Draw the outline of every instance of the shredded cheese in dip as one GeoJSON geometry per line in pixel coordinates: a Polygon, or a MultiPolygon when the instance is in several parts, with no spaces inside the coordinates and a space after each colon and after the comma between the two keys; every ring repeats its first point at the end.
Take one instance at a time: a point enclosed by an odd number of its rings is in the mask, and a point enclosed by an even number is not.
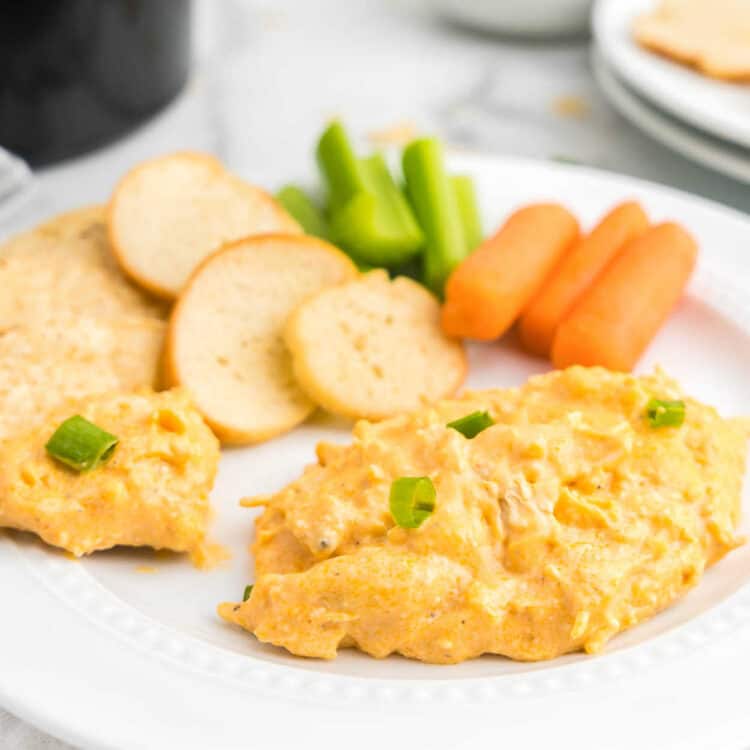
{"type": "Polygon", "coordinates": [[[198,567],[208,567],[222,556],[214,546],[205,540],[210,515],[209,496],[217,470],[220,446],[186,392],[178,389],[157,393],[146,390],[134,393],[97,395],[63,407],[38,428],[0,443],[0,526],[31,531],[47,542],[79,556],[120,545],[143,546],[190,553],[198,567]],[[44,445],[63,420],[77,413],[120,439],[110,461],[82,474],[72,471],[48,455],[44,445]]]}
{"type": "Polygon", "coordinates": [[[747,433],[740,421],[723,419],[713,408],[682,396],[677,384],[660,372],[644,377],[576,367],[533,378],[521,388],[475,392],[424,410],[377,423],[358,422],[351,445],[319,444],[317,464],[308,467],[300,478],[270,498],[255,527],[256,582],[247,602],[221,604],[220,616],[254,633],[257,638],[303,656],[333,658],[340,647],[354,646],[378,658],[395,653],[433,663],[454,663],[489,652],[521,660],[548,659],[574,650],[599,651],[611,637],[667,607],[700,581],[704,569],[739,544],[734,532],[738,522],[747,433]],[[418,529],[401,529],[390,515],[388,498],[391,481],[403,476],[430,476],[437,491],[436,509],[418,529]],[[682,427],[650,428],[644,411],[650,398],[685,399],[686,417],[682,427]],[[445,423],[486,408],[496,423],[470,440],[445,423]]]}

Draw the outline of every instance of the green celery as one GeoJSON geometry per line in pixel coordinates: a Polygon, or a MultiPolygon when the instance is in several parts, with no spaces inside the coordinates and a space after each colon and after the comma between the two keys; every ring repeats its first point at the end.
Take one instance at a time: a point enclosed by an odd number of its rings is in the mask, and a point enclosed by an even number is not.
{"type": "Polygon", "coordinates": [[[276,198],[291,216],[299,223],[306,234],[325,239],[329,239],[329,230],[327,222],[321,210],[302,189],[294,185],[286,185],[276,194],[276,198]]]}
{"type": "Polygon", "coordinates": [[[472,178],[466,175],[458,175],[450,177],[461,218],[465,242],[468,252],[472,252],[483,241],[483,234],[474,185],[472,178]]]}
{"type": "Polygon", "coordinates": [[[370,271],[375,270],[376,267],[368,263],[361,261],[356,261],[355,259],[355,263],[358,269],[362,273],[366,273],[370,271]]]}
{"type": "Polygon", "coordinates": [[[318,164],[327,185],[329,200],[329,208],[332,212],[344,205],[358,194],[365,191],[365,185],[360,164],[352,148],[345,130],[340,122],[334,120],[322,135],[319,141],[316,152],[318,164]]]}
{"type": "Polygon", "coordinates": [[[434,137],[414,140],[403,152],[403,169],[409,196],[426,239],[424,251],[424,284],[438,295],[442,297],[445,282],[450,273],[467,255],[467,246],[456,194],[445,170],[442,146],[434,137]]]}
{"type": "Polygon", "coordinates": [[[422,273],[422,258],[418,255],[406,263],[389,269],[389,271],[391,278],[395,278],[399,276],[403,276],[419,282],[421,283],[422,273]]]}
{"type": "Polygon", "coordinates": [[[378,153],[363,159],[356,158],[341,123],[333,123],[322,136],[317,149],[318,162],[328,187],[331,235],[357,262],[379,267],[391,267],[405,263],[419,253],[424,237],[408,203],[394,181],[382,156],[378,153]]]}

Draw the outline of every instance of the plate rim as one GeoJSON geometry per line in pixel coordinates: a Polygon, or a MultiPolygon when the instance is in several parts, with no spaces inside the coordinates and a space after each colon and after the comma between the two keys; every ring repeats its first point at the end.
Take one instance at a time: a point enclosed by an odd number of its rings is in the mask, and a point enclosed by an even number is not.
{"type": "Polygon", "coordinates": [[[729,142],[723,142],[708,133],[704,133],[660,110],[648,100],[631,91],[627,84],[619,79],[615,70],[609,65],[598,47],[592,46],[590,57],[594,76],[605,96],[619,113],[648,136],[685,158],[745,184],[750,184],[750,150],[744,155],[739,148],[729,142]]]}

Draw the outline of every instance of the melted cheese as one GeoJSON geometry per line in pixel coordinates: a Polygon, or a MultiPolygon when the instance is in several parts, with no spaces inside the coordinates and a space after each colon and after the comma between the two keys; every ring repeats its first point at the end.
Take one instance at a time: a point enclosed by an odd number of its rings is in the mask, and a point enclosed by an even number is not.
{"type": "Polygon", "coordinates": [[[255,556],[257,580],[248,602],[221,605],[220,614],[260,638],[303,656],[332,658],[341,646],[355,646],[378,658],[394,652],[429,662],[454,663],[489,652],[521,660],[547,659],[575,650],[598,651],[616,633],[654,615],[699,582],[705,568],[738,544],[733,531],[738,521],[747,432],[738,422],[722,419],[713,408],[688,399],[683,427],[652,429],[643,415],[649,398],[682,398],[677,384],[659,372],[647,378],[577,367],[532,378],[523,388],[469,393],[463,398],[375,424],[358,422],[351,445],[320,444],[317,464],[269,500],[256,526],[255,556]],[[399,476],[431,476],[437,491],[436,511],[416,531],[396,527],[389,511],[389,484],[399,476]],[[478,409],[488,409],[497,423],[470,441],[445,424],[478,409]]]}
{"type": "Polygon", "coordinates": [[[219,445],[184,391],[175,390],[159,393],[145,392],[90,397],[84,402],[67,406],[38,428],[0,444],[0,526],[34,532],[46,542],[79,556],[118,545],[142,546],[192,552],[197,564],[208,564],[204,539],[210,514],[208,496],[218,467],[219,445]],[[45,450],[45,443],[64,419],[78,413],[118,437],[120,442],[109,462],[89,472],[78,474],[49,457],[45,450]]]}

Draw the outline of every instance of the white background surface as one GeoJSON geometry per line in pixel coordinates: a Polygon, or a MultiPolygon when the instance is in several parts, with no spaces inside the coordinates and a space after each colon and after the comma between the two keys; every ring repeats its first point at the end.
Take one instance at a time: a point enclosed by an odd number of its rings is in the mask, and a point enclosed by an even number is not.
{"type": "MultiPolygon", "coordinates": [[[[681,160],[633,129],[606,104],[590,75],[586,43],[536,45],[478,36],[447,26],[413,4],[375,0],[258,1],[224,0],[199,2],[197,65],[190,85],[174,105],[129,138],[95,154],[41,174],[30,200],[11,226],[0,227],[2,233],[62,209],[105,198],[117,177],[137,160],[172,149],[191,147],[215,152],[242,175],[271,188],[308,172],[313,141],[327,117],[342,115],[359,136],[407,119],[421,129],[434,130],[454,143],[478,149],[551,158],[564,157],[678,186],[748,210],[750,195],[736,183],[681,160]],[[580,116],[562,116],[559,111],[559,97],[581,97],[586,109],[580,116]]],[[[0,712],[0,748],[65,748],[0,712]]]]}

